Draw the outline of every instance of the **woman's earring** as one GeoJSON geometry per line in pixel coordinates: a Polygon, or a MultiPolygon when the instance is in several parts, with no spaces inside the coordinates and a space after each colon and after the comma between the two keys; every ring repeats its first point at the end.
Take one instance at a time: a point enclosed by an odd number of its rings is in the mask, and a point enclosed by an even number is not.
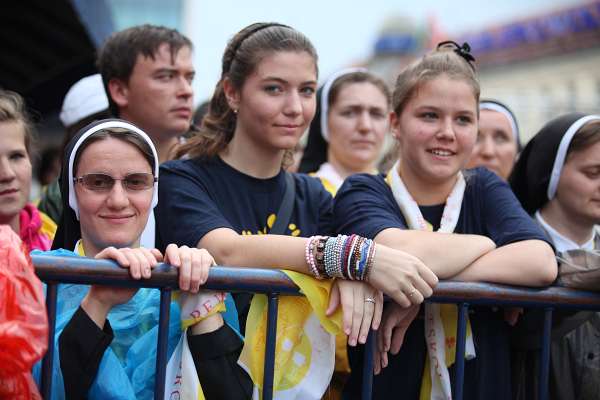
{"type": "Polygon", "coordinates": [[[232,109],[234,114],[237,114],[238,113],[238,109],[234,109],[236,108],[232,109]]]}

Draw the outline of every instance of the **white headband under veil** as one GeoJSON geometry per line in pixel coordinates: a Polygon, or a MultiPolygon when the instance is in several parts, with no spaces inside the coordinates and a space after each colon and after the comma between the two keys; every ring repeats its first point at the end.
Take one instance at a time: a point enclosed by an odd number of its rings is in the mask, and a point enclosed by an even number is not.
{"type": "MultiPolygon", "coordinates": [[[[130,131],[140,136],[151,148],[154,159],[154,176],[158,179],[159,169],[159,161],[155,147],[152,141],[147,134],[134,125],[122,120],[109,120],[93,126],[87,131],[81,135],[75,144],[70,154],[68,164],[69,205],[75,213],[77,220],[79,220],[79,211],[74,186],[73,165],[75,157],[80,146],[92,135],[97,132],[105,129],[120,128],[130,131]]],[[[151,206],[152,210],[158,204],[158,181],[156,180],[153,189],[153,196],[151,206]]]]}
{"type": "Polygon", "coordinates": [[[321,97],[321,114],[320,119],[321,133],[326,142],[329,142],[328,121],[328,103],[329,93],[333,84],[336,80],[345,75],[358,72],[362,72],[364,73],[369,72],[364,68],[348,68],[336,72],[329,77],[323,86],[321,97]]]}

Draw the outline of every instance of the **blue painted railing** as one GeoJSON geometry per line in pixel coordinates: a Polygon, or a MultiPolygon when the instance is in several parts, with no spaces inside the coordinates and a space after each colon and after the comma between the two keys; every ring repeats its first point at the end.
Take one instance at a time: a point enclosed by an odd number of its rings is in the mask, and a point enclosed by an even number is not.
{"type": "MultiPolygon", "coordinates": [[[[156,368],[155,399],[163,400],[164,394],[168,323],[171,291],[178,287],[177,270],[163,263],[154,269],[150,279],[134,280],[129,277],[128,271],[109,261],[82,258],[33,255],[32,259],[38,276],[47,284],[47,305],[50,326],[48,351],[43,361],[42,382],[42,397],[50,400],[56,303],[56,284],[61,283],[92,284],[132,287],[148,287],[161,289],[161,297],[156,368]]],[[[547,400],[549,363],[550,335],[553,308],[600,310],[600,293],[586,292],[557,287],[538,289],[480,283],[444,281],[439,283],[428,302],[455,303],[459,308],[456,352],[464,355],[466,335],[466,318],[469,306],[473,305],[530,307],[545,309],[545,314],[539,386],[540,399],[547,400]]],[[[250,268],[219,267],[212,267],[207,283],[203,287],[208,289],[262,293],[268,296],[268,317],[263,386],[263,399],[271,400],[273,393],[273,379],[278,299],[279,295],[301,295],[297,286],[281,271],[250,268]]],[[[370,334],[367,342],[363,370],[363,399],[371,399],[371,394],[373,367],[374,335],[370,334]]],[[[456,356],[455,377],[452,387],[454,400],[462,400],[464,372],[464,357],[456,356]]]]}

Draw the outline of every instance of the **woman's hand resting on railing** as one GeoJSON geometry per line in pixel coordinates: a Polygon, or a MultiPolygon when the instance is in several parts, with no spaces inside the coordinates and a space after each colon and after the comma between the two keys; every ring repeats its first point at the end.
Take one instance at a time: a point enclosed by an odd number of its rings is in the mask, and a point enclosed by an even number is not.
{"type": "Polygon", "coordinates": [[[369,272],[368,283],[343,280],[336,280],[333,287],[327,314],[332,314],[341,303],[343,314],[343,329],[348,337],[348,344],[353,346],[359,343],[365,344],[370,328],[377,330],[380,324],[383,307],[383,293],[389,294],[402,308],[420,304],[433,293],[433,289],[438,281],[437,276],[417,258],[405,252],[377,244],[376,253],[373,266],[369,272]]]}
{"type": "MultiPolygon", "coordinates": [[[[130,300],[137,291],[137,288],[127,288],[113,287],[98,285],[92,285],[83,300],[81,306],[91,319],[101,328],[103,328],[107,315],[114,306],[125,303],[130,300]]],[[[149,278],[151,275],[151,269],[157,264],[158,259],[162,259],[162,254],[157,249],[134,248],[136,249],[126,248],[118,249],[114,247],[109,247],[96,254],[95,259],[110,259],[115,261],[122,267],[129,269],[130,275],[133,279],[149,278]]]]}
{"type": "Polygon", "coordinates": [[[377,244],[374,264],[368,276],[368,282],[373,286],[389,296],[402,307],[408,307],[411,305],[421,304],[425,298],[430,297],[433,292],[433,288],[438,284],[438,278],[420,259],[405,252],[377,244]]]}
{"type": "MultiPolygon", "coordinates": [[[[178,247],[172,244],[167,247],[164,258],[160,251],[156,249],[136,248],[122,248],[108,247],[96,255],[95,259],[110,259],[116,261],[121,267],[129,269],[130,275],[133,279],[151,278],[151,271],[158,263],[163,261],[170,264],[179,269],[179,286],[181,290],[197,293],[200,286],[207,281],[209,268],[214,265],[214,258],[204,249],[190,248],[186,246],[178,247]]],[[[130,300],[138,290],[134,288],[111,287],[99,285],[93,285],[81,304],[82,307],[98,326],[103,327],[108,312],[116,305],[125,303],[130,300]]]]}
{"type": "Polygon", "coordinates": [[[370,328],[377,330],[380,324],[383,307],[383,294],[368,284],[363,282],[340,280],[336,280],[333,284],[327,315],[331,315],[341,304],[343,315],[343,331],[348,337],[348,344],[353,347],[358,343],[365,344],[370,328]]]}
{"type": "Polygon", "coordinates": [[[392,301],[386,305],[383,315],[381,327],[377,333],[377,339],[376,348],[374,351],[374,375],[379,374],[383,368],[387,367],[388,363],[388,352],[394,355],[398,354],[402,345],[406,331],[419,312],[420,305],[413,305],[407,308],[402,307],[392,301]]]}
{"type": "Polygon", "coordinates": [[[198,293],[200,286],[204,284],[208,280],[209,269],[216,264],[214,259],[207,250],[203,249],[193,248],[186,246],[179,247],[175,244],[171,244],[166,247],[165,253],[164,262],[173,265],[179,269],[179,286],[180,290],[198,293]]]}

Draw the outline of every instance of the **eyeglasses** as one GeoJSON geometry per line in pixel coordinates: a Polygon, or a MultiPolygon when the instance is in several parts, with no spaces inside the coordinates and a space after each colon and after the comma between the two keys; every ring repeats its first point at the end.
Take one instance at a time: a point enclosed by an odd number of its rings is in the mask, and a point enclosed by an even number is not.
{"type": "Polygon", "coordinates": [[[125,176],[124,178],[118,179],[106,174],[98,173],[92,173],[73,178],[73,182],[81,184],[86,188],[92,191],[101,192],[111,191],[116,181],[121,181],[125,190],[137,191],[146,190],[152,188],[154,184],[159,179],[150,173],[132,173],[125,176]]]}

